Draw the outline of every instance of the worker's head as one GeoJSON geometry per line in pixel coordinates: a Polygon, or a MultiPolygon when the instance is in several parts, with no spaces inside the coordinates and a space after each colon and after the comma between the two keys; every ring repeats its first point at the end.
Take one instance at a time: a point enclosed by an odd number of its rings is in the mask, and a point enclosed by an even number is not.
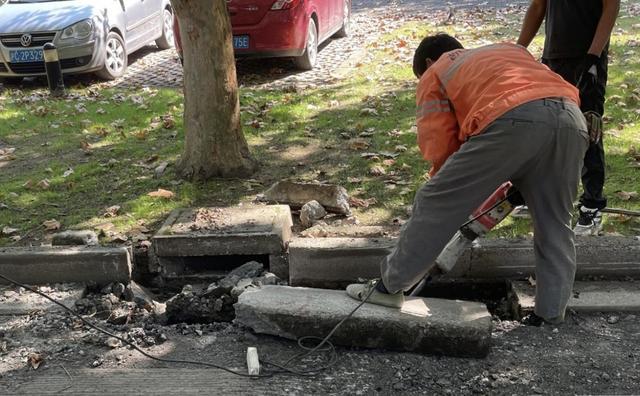
{"type": "Polygon", "coordinates": [[[413,59],[413,71],[417,78],[421,77],[423,73],[427,70],[429,66],[438,60],[442,54],[457,49],[463,48],[462,44],[455,38],[445,33],[438,33],[438,34],[424,38],[416,50],[413,59]]]}

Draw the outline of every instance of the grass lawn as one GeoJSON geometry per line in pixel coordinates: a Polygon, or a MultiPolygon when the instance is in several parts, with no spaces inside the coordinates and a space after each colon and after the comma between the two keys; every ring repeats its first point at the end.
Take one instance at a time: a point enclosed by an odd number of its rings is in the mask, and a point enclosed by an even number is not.
{"type": "MultiPolygon", "coordinates": [[[[46,240],[52,229],[98,228],[106,231],[107,241],[140,240],[160,223],[173,208],[197,205],[231,205],[252,199],[274,182],[286,178],[303,181],[320,181],[344,185],[351,195],[365,200],[370,206],[356,208],[355,214],[362,224],[391,224],[395,217],[406,217],[416,189],[424,182],[429,165],[422,160],[416,145],[414,92],[416,82],[410,67],[413,50],[424,35],[440,31],[455,33],[467,47],[516,38],[523,15],[522,10],[500,13],[471,11],[458,13],[455,24],[445,25],[427,21],[412,20],[368,46],[367,56],[347,78],[336,84],[297,92],[251,88],[241,89],[242,114],[245,133],[253,153],[263,165],[251,180],[214,180],[200,185],[176,179],[172,168],[181,152],[184,138],[182,124],[183,92],[172,89],[102,90],[81,87],[71,89],[69,99],[49,99],[42,90],[7,89],[0,93],[0,155],[6,155],[0,163],[0,227],[12,235],[0,235],[0,246],[46,240]],[[173,197],[154,197],[147,194],[160,189],[172,191],[173,197]],[[162,174],[155,173],[164,162],[170,164],[162,174]]],[[[605,189],[611,206],[639,210],[640,134],[640,17],[633,5],[625,5],[612,40],[605,140],[608,176],[605,189]]],[[[608,233],[640,234],[640,222],[634,218],[607,214],[604,227],[608,233]]],[[[525,220],[507,219],[494,234],[501,236],[516,236],[529,234],[531,225],[525,220]]],[[[542,38],[538,36],[531,50],[539,52],[542,38]]]]}

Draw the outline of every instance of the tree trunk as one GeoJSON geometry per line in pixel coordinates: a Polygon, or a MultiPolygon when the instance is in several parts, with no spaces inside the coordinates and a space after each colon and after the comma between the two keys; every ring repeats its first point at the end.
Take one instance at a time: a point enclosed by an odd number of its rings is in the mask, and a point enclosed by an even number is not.
{"type": "Polygon", "coordinates": [[[248,176],[256,170],[257,166],[249,151],[241,126],[239,99],[231,27],[225,0],[173,0],[174,11],[179,18],[184,60],[184,109],[185,147],[177,167],[180,176],[194,180],[204,180],[215,177],[231,178],[248,176]]]}

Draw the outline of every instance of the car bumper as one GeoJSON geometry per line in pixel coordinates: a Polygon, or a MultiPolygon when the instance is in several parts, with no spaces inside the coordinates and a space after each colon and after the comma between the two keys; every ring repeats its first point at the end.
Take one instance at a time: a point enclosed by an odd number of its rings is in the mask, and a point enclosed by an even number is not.
{"type": "MultiPolygon", "coordinates": [[[[98,51],[99,46],[97,40],[93,40],[85,43],[70,45],[58,45],[58,56],[64,74],[76,74],[92,72],[101,69],[104,62],[102,51],[98,51]]],[[[0,44],[0,77],[25,77],[46,75],[44,62],[36,62],[14,63],[10,63],[10,51],[17,50],[21,48],[10,48],[0,44]]],[[[42,49],[42,47],[31,47],[28,49],[42,49]]]]}
{"type": "Polygon", "coordinates": [[[295,9],[284,11],[269,11],[261,21],[260,23],[250,26],[234,26],[232,30],[234,36],[249,35],[249,49],[235,49],[235,53],[237,57],[293,57],[302,55],[305,50],[307,33],[308,16],[300,10],[295,9]]]}

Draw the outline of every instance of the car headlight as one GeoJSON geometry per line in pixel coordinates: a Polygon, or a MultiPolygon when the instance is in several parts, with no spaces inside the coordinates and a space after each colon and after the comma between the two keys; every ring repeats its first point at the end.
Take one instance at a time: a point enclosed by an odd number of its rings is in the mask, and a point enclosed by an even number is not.
{"type": "Polygon", "coordinates": [[[75,39],[78,40],[85,39],[91,35],[94,31],[94,22],[90,19],[86,19],[70,26],[62,30],[61,40],[75,39]]]}

